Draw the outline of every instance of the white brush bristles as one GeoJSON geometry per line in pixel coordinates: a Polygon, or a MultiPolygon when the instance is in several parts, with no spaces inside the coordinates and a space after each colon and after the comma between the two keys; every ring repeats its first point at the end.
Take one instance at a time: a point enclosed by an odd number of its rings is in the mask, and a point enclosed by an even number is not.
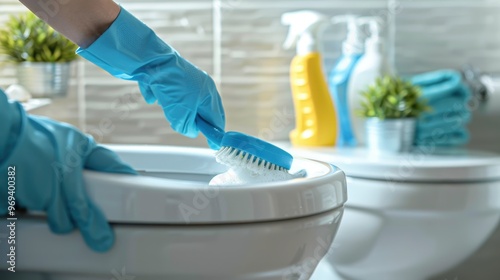
{"type": "Polygon", "coordinates": [[[217,151],[215,155],[217,162],[232,167],[240,167],[245,168],[253,172],[260,174],[266,173],[270,171],[281,171],[286,172],[288,171],[284,168],[276,165],[246,152],[237,149],[232,147],[223,147],[217,151]]]}
{"type": "Polygon", "coordinates": [[[208,185],[216,185],[220,186],[227,185],[238,185],[275,182],[289,180],[297,178],[301,178],[306,176],[305,170],[301,170],[291,175],[288,170],[245,152],[232,147],[223,147],[215,153],[215,157],[218,162],[229,167],[227,171],[212,178],[208,185]]]}

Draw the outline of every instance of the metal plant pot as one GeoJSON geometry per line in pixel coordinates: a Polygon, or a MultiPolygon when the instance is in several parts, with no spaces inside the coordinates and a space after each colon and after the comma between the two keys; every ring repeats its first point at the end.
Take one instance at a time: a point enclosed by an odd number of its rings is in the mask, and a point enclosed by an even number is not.
{"type": "Polygon", "coordinates": [[[17,64],[17,75],[18,83],[29,91],[33,97],[59,97],[64,96],[67,94],[70,75],[70,63],[55,63],[33,62],[25,62],[17,64]]]}
{"type": "Polygon", "coordinates": [[[366,133],[366,143],[369,150],[374,153],[397,153],[410,151],[413,145],[415,135],[416,123],[416,118],[386,119],[382,120],[377,118],[368,118],[365,123],[366,133]]]}

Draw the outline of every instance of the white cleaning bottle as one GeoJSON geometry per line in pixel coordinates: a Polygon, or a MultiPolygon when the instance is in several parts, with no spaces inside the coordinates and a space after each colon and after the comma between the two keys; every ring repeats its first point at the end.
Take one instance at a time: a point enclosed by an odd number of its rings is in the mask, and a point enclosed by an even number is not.
{"type": "Polygon", "coordinates": [[[349,110],[354,133],[358,145],[363,145],[365,142],[365,130],[364,119],[357,114],[361,108],[362,97],[361,93],[371,85],[375,83],[376,79],[387,74],[391,74],[391,72],[384,48],[384,44],[380,34],[380,30],[382,19],[378,17],[364,17],[358,19],[357,24],[362,25],[369,24],[370,35],[365,42],[365,53],[359,60],[351,74],[351,78],[348,87],[348,96],[349,110]]]}
{"type": "Polygon", "coordinates": [[[361,27],[357,21],[358,17],[353,15],[345,15],[332,17],[332,24],[347,22],[347,37],[342,46],[342,54],[330,72],[328,78],[329,88],[336,105],[337,117],[339,131],[337,141],[337,146],[352,146],[356,145],[356,141],[351,124],[351,115],[349,111],[348,101],[347,97],[348,93],[348,85],[353,69],[363,54],[364,46],[363,37],[361,33],[361,27]]]}

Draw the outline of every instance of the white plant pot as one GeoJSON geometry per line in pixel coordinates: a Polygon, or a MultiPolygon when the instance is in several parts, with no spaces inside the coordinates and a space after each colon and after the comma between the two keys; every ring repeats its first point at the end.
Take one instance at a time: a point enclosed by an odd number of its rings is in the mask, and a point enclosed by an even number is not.
{"type": "Polygon", "coordinates": [[[36,98],[45,97],[51,98],[52,97],[61,97],[67,95],[69,81],[71,74],[71,63],[56,63],[34,62],[24,62],[18,64],[16,70],[18,83],[30,92],[32,96],[36,98]]]}
{"type": "Polygon", "coordinates": [[[415,135],[416,123],[416,118],[386,119],[382,120],[378,118],[367,118],[365,124],[366,132],[365,137],[366,144],[369,150],[373,153],[396,153],[407,152],[411,150],[413,145],[415,135]]]}

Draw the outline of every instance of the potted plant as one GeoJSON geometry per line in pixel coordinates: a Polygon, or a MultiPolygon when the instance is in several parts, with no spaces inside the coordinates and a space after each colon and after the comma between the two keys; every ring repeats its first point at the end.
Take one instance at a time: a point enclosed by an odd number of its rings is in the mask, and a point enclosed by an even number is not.
{"type": "Polygon", "coordinates": [[[366,118],[365,126],[366,130],[366,139],[367,147],[372,151],[376,153],[383,152],[402,152],[409,151],[413,145],[415,134],[416,120],[419,115],[428,109],[427,105],[425,100],[421,98],[421,92],[419,87],[396,76],[385,76],[377,79],[375,83],[362,92],[361,115],[366,118]]]}
{"type": "Polygon", "coordinates": [[[34,14],[29,12],[16,16],[11,16],[4,29],[0,30],[0,52],[6,55],[7,59],[16,64],[16,71],[18,82],[21,86],[25,87],[34,97],[45,97],[62,96],[67,93],[68,84],[70,76],[70,62],[76,60],[77,56],[75,52],[77,48],[75,44],[56,31],[34,14]]]}

